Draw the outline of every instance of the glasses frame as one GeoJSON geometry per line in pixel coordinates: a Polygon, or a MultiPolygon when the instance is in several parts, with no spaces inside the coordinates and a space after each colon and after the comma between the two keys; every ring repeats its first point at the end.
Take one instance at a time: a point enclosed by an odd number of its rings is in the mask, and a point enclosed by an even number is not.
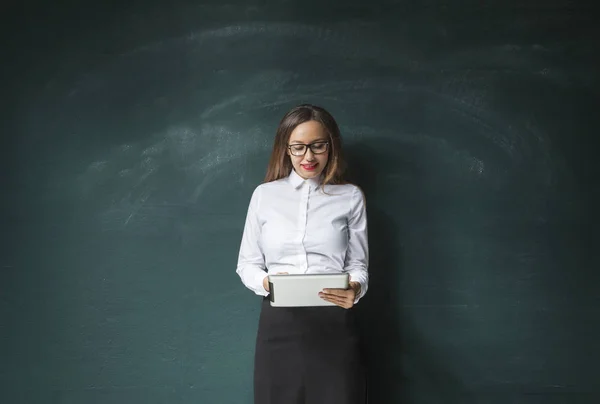
{"type": "Polygon", "coordinates": [[[329,149],[329,144],[330,144],[329,140],[320,140],[309,144],[297,143],[291,144],[287,146],[288,149],[291,155],[297,157],[304,156],[310,147],[311,152],[316,155],[322,154],[326,153],[329,149]],[[317,144],[324,144],[322,143],[326,144],[326,147],[324,151],[320,152],[316,152],[313,150],[313,146],[317,144]],[[294,146],[304,146],[304,151],[300,154],[294,154],[291,148],[294,146]]]}

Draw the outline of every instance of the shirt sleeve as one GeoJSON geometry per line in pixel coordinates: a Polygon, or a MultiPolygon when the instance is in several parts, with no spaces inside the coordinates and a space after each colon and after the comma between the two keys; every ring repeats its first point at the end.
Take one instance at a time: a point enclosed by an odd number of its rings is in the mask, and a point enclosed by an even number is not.
{"type": "Polygon", "coordinates": [[[360,188],[356,187],[353,194],[350,213],[348,223],[349,238],[344,267],[345,271],[349,273],[350,277],[350,281],[358,282],[361,287],[360,293],[356,297],[355,304],[367,293],[369,279],[368,266],[369,255],[366,205],[364,196],[360,188]]]}
{"type": "Polygon", "coordinates": [[[268,293],[264,288],[263,281],[267,274],[265,267],[265,263],[264,256],[260,247],[260,236],[261,228],[258,218],[258,214],[260,206],[260,187],[257,187],[253,193],[249,204],[240,247],[236,272],[240,277],[244,285],[258,295],[267,297],[268,293]]]}

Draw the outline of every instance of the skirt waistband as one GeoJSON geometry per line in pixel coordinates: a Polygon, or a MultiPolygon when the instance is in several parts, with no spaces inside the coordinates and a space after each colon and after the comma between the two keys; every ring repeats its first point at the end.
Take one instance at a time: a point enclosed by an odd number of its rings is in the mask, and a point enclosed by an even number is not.
{"type": "Polygon", "coordinates": [[[263,298],[259,322],[258,336],[272,338],[297,335],[307,337],[311,336],[321,338],[333,337],[337,338],[348,337],[355,337],[357,333],[354,308],[347,309],[337,306],[307,307],[272,307],[268,298],[263,298]]]}

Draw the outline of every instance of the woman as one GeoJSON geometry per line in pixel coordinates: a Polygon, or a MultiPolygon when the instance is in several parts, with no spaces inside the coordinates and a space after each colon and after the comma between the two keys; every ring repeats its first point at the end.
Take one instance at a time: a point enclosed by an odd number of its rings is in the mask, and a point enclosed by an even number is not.
{"type": "Polygon", "coordinates": [[[340,131],[334,118],[323,108],[310,105],[301,105],[286,113],[278,127],[265,181],[254,190],[250,201],[238,258],[237,272],[245,286],[263,298],[256,344],[254,376],[254,404],[361,404],[365,402],[365,383],[352,307],[365,295],[368,287],[368,246],[365,202],[361,189],[344,181],[340,131]],[[318,296],[336,306],[287,308],[269,306],[268,273],[330,273],[347,272],[350,277],[349,289],[324,289],[318,296]]]}

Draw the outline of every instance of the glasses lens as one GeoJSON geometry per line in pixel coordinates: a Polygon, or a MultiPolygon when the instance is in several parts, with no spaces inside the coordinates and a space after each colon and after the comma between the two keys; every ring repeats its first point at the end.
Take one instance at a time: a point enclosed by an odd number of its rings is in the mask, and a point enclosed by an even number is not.
{"type": "Polygon", "coordinates": [[[306,146],[302,145],[291,145],[290,148],[291,153],[296,156],[303,155],[305,152],[306,146]]]}
{"type": "Polygon", "coordinates": [[[315,143],[311,145],[311,151],[316,154],[325,153],[323,152],[327,151],[328,143],[326,142],[322,142],[324,143],[315,143]]]}

